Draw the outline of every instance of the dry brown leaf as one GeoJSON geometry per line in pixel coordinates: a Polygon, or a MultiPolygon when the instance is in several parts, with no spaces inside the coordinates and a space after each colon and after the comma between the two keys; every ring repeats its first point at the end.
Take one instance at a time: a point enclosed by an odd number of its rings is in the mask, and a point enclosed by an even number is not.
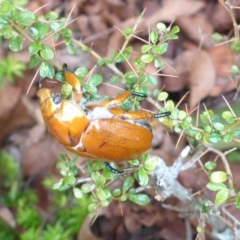
{"type": "Polygon", "coordinates": [[[88,217],[87,217],[84,222],[83,225],[82,225],[78,235],[77,240],[105,240],[102,238],[98,237],[95,235],[93,233],[90,227],[92,223],[93,219],[88,217]]]}
{"type": "Polygon", "coordinates": [[[189,16],[197,12],[205,6],[206,5],[202,2],[194,0],[179,0],[177,1],[173,0],[169,0],[164,2],[163,6],[152,15],[148,20],[147,24],[151,25],[155,25],[158,21],[171,22],[183,16],[189,16]]]}
{"type": "MultiPolygon", "coordinates": [[[[179,1],[171,0],[167,0],[169,1],[165,1],[163,6],[150,16],[148,17],[144,17],[139,24],[138,29],[142,30],[143,29],[152,29],[159,21],[170,22],[171,22],[182,16],[188,16],[193,14],[200,10],[200,9],[204,7],[205,4],[202,2],[197,2],[194,0],[177,0],[179,1]]],[[[110,38],[108,47],[107,56],[110,56],[112,52],[116,51],[121,48],[122,42],[124,41],[124,37],[121,35],[123,34],[118,31],[116,31],[110,38]]],[[[133,27],[136,23],[136,17],[128,19],[127,20],[121,23],[118,27],[122,29],[124,29],[128,27],[133,27]]],[[[146,32],[145,32],[138,33],[142,35],[146,34],[146,32]]]]}
{"type": "Polygon", "coordinates": [[[176,23],[180,28],[187,36],[189,38],[195,42],[199,45],[205,48],[210,48],[212,44],[211,45],[211,41],[210,37],[213,32],[213,28],[211,24],[209,22],[206,17],[203,13],[198,13],[193,16],[181,17],[177,19],[176,23]]]}
{"type": "MultiPolygon", "coordinates": [[[[163,69],[162,73],[166,75],[171,75],[177,77],[162,77],[162,84],[165,86],[164,89],[171,92],[176,92],[181,90],[187,85],[188,81],[188,77],[194,52],[195,51],[185,51],[176,57],[175,62],[176,63],[172,64],[172,68],[171,68],[167,66],[163,69]]],[[[169,66],[170,65],[171,61],[168,61],[169,66]]]]}
{"type": "MultiPolygon", "coordinates": [[[[229,30],[233,27],[233,24],[229,13],[225,7],[219,2],[218,2],[212,12],[211,11],[210,20],[211,24],[214,26],[215,31],[221,32],[229,30]]],[[[240,11],[240,10],[235,9],[235,16],[238,16],[240,11]]]]}
{"type": "Polygon", "coordinates": [[[208,52],[201,50],[197,51],[195,51],[195,53],[192,59],[191,67],[190,69],[189,80],[190,96],[189,101],[190,109],[192,109],[203,99],[208,96],[211,91],[213,86],[214,86],[216,76],[216,72],[211,58],[208,52]]]}
{"type": "MultiPolygon", "coordinates": [[[[169,91],[179,91],[187,85],[190,89],[190,100],[189,98],[190,110],[200,101],[204,98],[208,96],[214,85],[216,76],[215,69],[209,53],[203,50],[195,50],[193,51],[186,51],[184,52],[176,58],[174,68],[177,73],[174,74],[179,76],[179,78],[164,77],[162,82],[165,86],[165,89],[169,91]]],[[[173,74],[173,70],[170,70],[166,67],[164,70],[164,74],[173,74]]]]}
{"type": "Polygon", "coordinates": [[[230,50],[229,46],[225,45],[219,45],[221,46],[216,46],[212,48],[211,48],[210,52],[209,52],[212,59],[214,65],[216,69],[216,74],[219,76],[225,77],[229,76],[231,67],[232,65],[236,64],[237,56],[230,50]]]}
{"type": "Polygon", "coordinates": [[[214,64],[216,71],[217,76],[214,87],[212,89],[209,96],[216,97],[226,92],[236,89],[237,84],[238,83],[233,80],[229,79],[230,70],[232,65],[236,64],[237,58],[237,56],[230,50],[229,46],[225,45],[222,45],[214,47],[210,50],[210,55],[214,64]]]}
{"type": "Polygon", "coordinates": [[[23,161],[22,159],[23,170],[24,176],[30,176],[41,172],[42,171],[47,172],[51,172],[59,158],[59,153],[64,152],[66,152],[69,156],[70,154],[63,146],[58,143],[56,139],[55,139],[48,133],[47,137],[45,137],[42,141],[38,143],[33,145],[23,153],[23,161]]]}
{"type": "Polygon", "coordinates": [[[28,114],[24,105],[21,100],[21,92],[20,88],[11,86],[9,83],[6,83],[5,88],[0,88],[0,100],[1,104],[0,113],[0,124],[1,128],[0,135],[0,142],[9,134],[15,129],[19,127],[30,126],[34,123],[34,121],[32,117],[28,114]]]}
{"type": "Polygon", "coordinates": [[[4,221],[6,224],[12,228],[13,228],[17,225],[16,224],[15,218],[12,213],[9,209],[10,208],[8,208],[4,206],[0,206],[0,219],[4,221]]]}

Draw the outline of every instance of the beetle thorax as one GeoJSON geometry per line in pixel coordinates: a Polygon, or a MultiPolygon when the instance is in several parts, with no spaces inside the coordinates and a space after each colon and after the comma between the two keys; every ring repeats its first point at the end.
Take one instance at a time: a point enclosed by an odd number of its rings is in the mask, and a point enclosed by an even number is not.
{"type": "Polygon", "coordinates": [[[90,110],[87,114],[87,118],[90,120],[98,119],[107,118],[113,118],[114,116],[109,110],[107,107],[97,107],[92,110],[90,110]]]}

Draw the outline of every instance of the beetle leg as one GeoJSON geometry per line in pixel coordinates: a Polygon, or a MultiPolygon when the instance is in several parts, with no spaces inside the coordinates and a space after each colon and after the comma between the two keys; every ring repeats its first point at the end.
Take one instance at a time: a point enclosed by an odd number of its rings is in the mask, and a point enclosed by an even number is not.
{"type": "Polygon", "coordinates": [[[91,103],[86,105],[86,106],[88,109],[92,109],[96,107],[107,107],[119,104],[120,103],[127,99],[132,93],[131,91],[124,91],[124,92],[120,94],[120,95],[115,98],[113,98],[111,99],[98,102],[91,103]]]}
{"type": "Polygon", "coordinates": [[[119,171],[119,170],[114,168],[114,167],[111,166],[109,162],[104,162],[105,166],[112,172],[116,174],[121,174],[125,171],[119,171]]]}
{"type": "Polygon", "coordinates": [[[149,112],[139,111],[128,111],[126,112],[120,108],[114,107],[112,108],[110,108],[109,111],[114,115],[120,118],[127,119],[137,120],[146,119],[158,118],[165,117],[171,114],[169,111],[157,114],[153,114],[149,112]]]}
{"type": "Polygon", "coordinates": [[[125,91],[116,97],[108,100],[92,103],[86,105],[86,106],[88,109],[92,109],[96,107],[108,107],[120,104],[121,103],[125,100],[131,95],[140,97],[145,98],[147,97],[147,95],[143,93],[131,91],[126,90],[128,91],[125,91]]]}
{"type": "Polygon", "coordinates": [[[74,91],[73,97],[76,104],[80,103],[82,97],[82,93],[81,84],[79,80],[75,74],[69,70],[67,64],[63,64],[63,70],[64,76],[66,80],[73,88],[73,93],[74,91]]]}

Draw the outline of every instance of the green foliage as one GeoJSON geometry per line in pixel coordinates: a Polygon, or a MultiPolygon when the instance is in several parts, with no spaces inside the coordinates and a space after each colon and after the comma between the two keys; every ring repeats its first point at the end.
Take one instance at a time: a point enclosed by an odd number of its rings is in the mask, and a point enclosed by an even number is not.
{"type": "Polygon", "coordinates": [[[12,83],[14,83],[15,77],[15,76],[19,76],[19,77],[23,76],[23,72],[26,68],[26,66],[18,60],[14,58],[10,55],[8,55],[5,59],[0,61],[0,87],[3,86],[3,79],[5,78],[11,82],[12,83]]]}
{"type": "MultiPolygon", "coordinates": [[[[21,240],[36,239],[44,240],[51,239],[71,239],[78,229],[87,212],[93,213],[101,207],[107,207],[113,201],[128,201],[141,205],[147,204],[151,201],[147,195],[137,191],[149,185],[149,179],[154,172],[158,159],[145,153],[140,159],[132,159],[129,163],[132,168],[120,176],[112,172],[101,162],[88,162],[87,167],[87,178],[79,178],[78,174],[79,170],[74,160],[63,154],[57,165],[61,175],[61,179],[55,185],[51,179],[46,179],[45,184],[49,189],[52,185],[55,191],[54,196],[54,206],[60,210],[56,212],[50,225],[49,221],[41,226],[42,218],[36,210],[37,197],[34,191],[22,189],[19,183],[19,166],[11,159],[3,168],[15,174],[4,175],[1,187],[5,190],[4,195],[0,197],[1,203],[16,207],[17,223],[23,230],[21,240]],[[116,179],[121,183],[116,189],[112,189],[108,186],[116,179]],[[74,195],[76,204],[68,206],[72,195],[74,195]]],[[[58,42],[63,41],[69,53],[74,55],[77,51],[77,47],[81,47],[83,51],[93,53],[92,49],[79,41],[73,39],[71,30],[67,28],[67,18],[59,18],[58,12],[50,12],[43,16],[39,16],[32,12],[15,6],[18,4],[24,4],[24,0],[12,1],[2,0],[0,8],[0,36],[8,41],[10,50],[16,52],[21,51],[24,41],[29,41],[28,51],[29,55],[29,68],[39,67],[39,73],[42,78],[55,78],[64,84],[61,93],[66,99],[72,95],[73,89],[65,81],[61,67],[57,62],[54,49],[44,43],[49,38],[58,42]]],[[[171,111],[170,117],[159,118],[159,121],[177,133],[186,136],[190,144],[197,146],[203,144],[214,148],[218,144],[231,142],[240,136],[239,120],[232,111],[227,110],[220,115],[211,110],[207,110],[200,114],[200,122],[197,126],[195,119],[185,111],[179,109],[172,100],[168,100],[168,94],[155,88],[153,95],[155,103],[163,106],[160,112],[171,111]]],[[[169,42],[178,38],[179,26],[167,26],[163,23],[157,23],[154,29],[150,29],[149,40],[143,42],[140,52],[140,56],[134,59],[134,65],[129,71],[111,76],[110,83],[115,84],[121,81],[125,86],[129,90],[145,94],[147,96],[152,96],[151,87],[158,85],[156,74],[146,72],[146,68],[152,63],[157,71],[165,66],[161,56],[168,50],[169,42]]],[[[209,182],[206,187],[212,191],[216,192],[215,205],[226,203],[230,198],[235,198],[238,209],[240,205],[239,197],[235,194],[227,182],[231,178],[226,171],[215,171],[217,163],[209,160],[204,166],[206,171],[209,175],[209,182]]],[[[106,80],[99,74],[93,74],[89,77],[89,69],[80,66],[75,72],[82,86],[83,91],[86,96],[85,101],[98,100],[97,87],[106,80]]],[[[128,28],[122,31],[126,41],[122,50],[112,53],[109,59],[98,58],[97,67],[107,66],[112,67],[129,59],[134,49],[127,43],[135,34],[133,28],[128,28]]],[[[15,75],[21,76],[25,66],[9,56],[0,63],[0,85],[5,76],[12,82],[15,75]]],[[[142,97],[132,96],[122,103],[122,109],[127,110],[140,110],[142,97]]],[[[210,204],[207,200],[195,207],[202,213],[210,212],[210,204]]],[[[237,38],[231,45],[232,52],[240,53],[240,42],[237,38]]],[[[235,65],[231,67],[231,72],[234,77],[239,77],[240,73],[239,66],[235,65]]],[[[216,33],[211,36],[214,43],[222,41],[221,35],[216,33]]],[[[0,167],[2,159],[10,158],[2,153],[0,157],[0,167]]],[[[199,227],[199,232],[203,229],[199,227]]]]}
{"type": "Polygon", "coordinates": [[[89,179],[79,179],[75,177],[76,170],[73,164],[74,161],[72,161],[65,155],[61,155],[62,161],[57,163],[57,167],[60,168],[60,172],[62,175],[62,179],[58,183],[54,184],[53,188],[61,191],[71,187],[75,196],[75,197],[80,199],[87,195],[91,192],[90,202],[88,206],[88,211],[93,212],[100,207],[106,207],[113,201],[126,201],[127,199],[137,204],[142,205],[148,204],[150,200],[148,196],[144,194],[140,194],[136,193],[136,188],[133,187],[137,181],[139,186],[147,186],[149,178],[149,174],[152,174],[155,168],[157,163],[157,159],[149,157],[148,152],[141,157],[140,161],[134,161],[134,165],[136,169],[134,171],[134,176],[123,175],[121,178],[122,182],[122,189],[117,189],[111,190],[108,186],[112,181],[118,178],[118,176],[110,170],[101,162],[88,162],[88,173],[91,177],[90,183],[84,181],[89,181],[89,179]],[[65,177],[69,175],[71,172],[71,180],[67,181],[65,177]],[[76,187],[80,182],[83,183],[80,187],[76,187]]]}
{"type": "MultiPolygon", "coordinates": [[[[2,181],[0,185],[1,192],[0,199],[0,204],[10,208],[16,213],[16,219],[17,227],[22,229],[20,236],[12,229],[10,228],[0,219],[0,239],[13,240],[28,240],[37,239],[42,240],[55,239],[70,240],[75,238],[87,214],[87,208],[89,200],[88,194],[86,195],[79,200],[72,202],[72,196],[68,191],[62,192],[56,191],[51,193],[54,208],[49,213],[50,215],[46,218],[42,215],[40,213],[37,206],[38,200],[36,193],[32,190],[23,186],[24,182],[20,176],[20,167],[16,160],[7,153],[5,152],[0,152],[0,177],[2,181]],[[49,221],[49,217],[51,218],[51,222],[49,221]]],[[[44,186],[50,191],[54,182],[52,178],[46,178],[44,181],[44,186]]],[[[62,172],[66,175],[64,171],[62,172]]]]}

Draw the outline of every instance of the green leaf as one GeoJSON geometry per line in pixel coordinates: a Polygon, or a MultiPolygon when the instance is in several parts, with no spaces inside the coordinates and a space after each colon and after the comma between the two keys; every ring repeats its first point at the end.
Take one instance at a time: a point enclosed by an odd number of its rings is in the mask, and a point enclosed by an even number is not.
{"type": "Polygon", "coordinates": [[[103,77],[99,74],[95,74],[93,75],[92,75],[89,81],[89,85],[91,86],[95,86],[95,87],[101,84],[103,80],[103,77]]]}
{"type": "Polygon", "coordinates": [[[51,11],[52,12],[48,12],[44,17],[50,21],[55,20],[59,17],[59,14],[57,12],[51,11]]]}
{"type": "Polygon", "coordinates": [[[204,166],[207,170],[212,170],[216,168],[216,163],[213,161],[209,161],[205,163],[204,166]]]}
{"type": "Polygon", "coordinates": [[[39,40],[40,40],[39,33],[39,32],[36,28],[32,27],[29,28],[29,33],[30,33],[33,38],[34,36],[34,39],[39,40]]]}
{"type": "Polygon", "coordinates": [[[90,205],[89,203],[88,210],[90,213],[95,211],[98,207],[97,203],[91,203],[90,205]]]}
{"type": "Polygon", "coordinates": [[[113,76],[110,78],[110,82],[111,84],[115,84],[120,80],[119,76],[113,76]]]}
{"type": "Polygon", "coordinates": [[[83,197],[83,192],[78,188],[74,187],[73,190],[74,196],[79,199],[83,197]]]}
{"type": "Polygon", "coordinates": [[[72,85],[71,85],[68,83],[64,83],[61,88],[61,94],[64,99],[67,99],[71,96],[73,88],[72,85]]]}
{"type": "Polygon", "coordinates": [[[33,13],[29,11],[25,11],[27,10],[23,11],[17,14],[16,19],[16,21],[19,25],[20,24],[24,26],[29,26],[34,23],[37,19],[37,16],[33,13]]]}
{"type": "Polygon", "coordinates": [[[132,34],[133,33],[133,29],[131,28],[126,28],[123,32],[126,37],[132,34]]]}
{"type": "Polygon", "coordinates": [[[134,166],[139,166],[139,160],[137,159],[133,159],[135,160],[130,160],[129,163],[134,166]]]}
{"type": "Polygon", "coordinates": [[[239,75],[240,74],[240,70],[237,65],[232,65],[231,68],[231,73],[235,75],[239,75]]]}
{"type": "Polygon", "coordinates": [[[95,187],[95,185],[94,184],[84,183],[81,187],[81,191],[84,193],[88,193],[92,191],[95,187]]]}
{"type": "Polygon", "coordinates": [[[42,47],[41,43],[37,42],[34,42],[30,44],[28,48],[30,54],[32,55],[38,53],[42,48],[42,47]]]}
{"type": "Polygon", "coordinates": [[[37,40],[40,40],[44,38],[49,32],[49,24],[45,23],[41,23],[39,22],[34,24],[34,28],[38,31],[38,35],[36,37],[37,40]]]}
{"type": "Polygon", "coordinates": [[[76,179],[73,173],[72,172],[68,172],[68,174],[64,177],[64,181],[66,184],[71,186],[75,184],[76,180],[76,179]]]}
{"type": "Polygon", "coordinates": [[[149,63],[153,61],[154,60],[154,56],[150,54],[145,54],[141,56],[141,61],[144,63],[149,63]]]}
{"type": "Polygon", "coordinates": [[[40,56],[45,60],[50,60],[54,58],[54,51],[49,47],[45,45],[44,45],[42,50],[40,50],[40,56]]]}
{"type": "Polygon", "coordinates": [[[156,157],[151,157],[149,158],[145,161],[143,167],[144,165],[144,167],[147,171],[151,171],[155,170],[156,166],[159,161],[160,160],[156,157]]]}
{"type": "Polygon", "coordinates": [[[223,138],[223,141],[227,143],[231,142],[233,137],[233,133],[232,132],[228,132],[230,133],[225,134],[223,138]]]}
{"type": "Polygon", "coordinates": [[[86,76],[88,73],[88,69],[84,67],[79,67],[81,68],[77,68],[75,72],[76,75],[81,78],[86,76]]]}
{"type": "Polygon", "coordinates": [[[203,229],[201,226],[197,226],[197,228],[196,229],[198,233],[201,233],[203,229]]]}
{"type": "Polygon", "coordinates": [[[216,32],[211,35],[211,40],[214,45],[223,41],[223,39],[222,35],[216,32]]]}
{"type": "Polygon", "coordinates": [[[112,194],[109,187],[104,187],[104,189],[103,189],[106,195],[107,199],[111,199],[112,198],[112,194]]]}
{"type": "Polygon", "coordinates": [[[171,34],[175,34],[179,32],[180,32],[180,28],[178,26],[174,26],[171,30],[170,32],[171,34]]]}
{"type": "Polygon", "coordinates": [[[60,30],[60,32],[62,36],[63,37],[65,42],[68,44],[70,43],[72,35],[72,30],[71,30],[67,28],[64,28],[60,30]]]}
{"type": "Polygon", "coordinates": [[[163,68],[164,67],[164,63],[160,60],[156,58],[154,60],[154,66],[157,68],[163,68]]]}
{"type": "Polygon", "coordinates": [[[71,42],[68,44],[67,45],[67,49],[68,53],[73,55],[77,53],[77,49],[75,45],[71,42]]]}
{"type": "Polygon", "coordinates": [[[165,53],[167,51],[168,47],[168,43],[164,43],[160,45],[153,48],[152,51],[156,54],[161,55],[165,53]]]}
{"type": "Polygon", "coordinates": [[[116,175],[116,174],[107,168],[104,168],[103,171],[103,176],[107,179],[111,180],[115,179],[116,175]]]}
{"type": "MultiPolygon", "coordinates": [[[[10,28],[11,27],[7,24],[0,23],[0,35],[10,34],[9,33],[11,32],[10,28]]],[[[4,38],[8,39],[8,37],[4,36],[4,38]]]]}
{"type": "Polygon", "coordinates": [[[228,178],[228,176],[225,172],[221,171],[217,171],[212,173],[211,172],[210,178],[211,182],[216,183],[220,183],[225,182],[228,178]]]}
{"type": "Polygon", "coordinates": [[[44,78],[53,78],[55,73],[55,71],[53,67],[47,62],[43,61],[45,62],[42,62],[40,66],[40,70],[39,72],[41,77],[44,78]]]}
{"type": "Polygon", "coordinates": [[[97,66],[103,66],[108,64],[109,63],[108,60],[103,59],[99,59],[97,62],[97,66]]]}
{"type": "Polygon", "coordinates": [[[213,132],[212,131],[212,127],[211,126],[207,126],[204,128],[204,132],[209,133],[213,132]]]}
{"type": "Polygon", "coordinates": [[[219,191],[216,195],[215,200],[215,204],[222,204],[226,202],[228,198],[229,193],[228,189],[223,189],[219,191]]]}
{"type": "Polygon", "coordinates": [[[234,117],[232,113],[233,112],[227,111],[225,111],[222,113],[222,117],[225,119],[233,118],[234,117]]]}
{"type": "Polygon", "coordinates": [[[130,71],[128,72],[126,72],[125,77],[125,81],[128,83],[132,83],[133,84],[137,82],[137,78],[136,74],[130,71]]]}
{"type": "Polygon", "coordinates": [[[170,111],[172,111],[173,110],[175,106],[173,101],[172,100],[168,100],[166,103],[165,107],[170,111]]]}
{"type": "MultiPolygon", "coordinates": [[[[97,171],[105,168],[105,167],[104,163],[103,163],[99,161],[91,161],[93,162],[89,162],[88,164],[92,171],[97,171]]],[[[100,173],[95,173],[98,174],[100,173]]]]}
{"type": "Polygon", "coordinates": [[[134,182],[134,178],[132,176],[128,176],[127,179],[126,177],[123,183],[122,192],[125,193],[132,187],[134,182]]]}
{"type": "Polygon", "coordinates": [[[236,200],[236,206],[239,210],[240,206],[240,197],[237,197],[236,200]]]}
{"type": "Polygon", "coordinates": [[[167,31],[167,28],[165,24],[160,22],[161,23],[157,23],[156,28],[160,31],[164,33],[168,32],[167,31]]]}
{"type": "Polygon", "coordinates": [[[218,122],[216,123],[214,123],[213,126],[216,130],[221,131],[224,129],[224,125],[218,122]]]}
{"type": "Polygon", "coordinates": [[[151,31],[150,35],[150,39],[153,44],[156,44],[158,40],[159,36],[157,31],[156,30],[152,30],[154,31],[151,31]]]}
{"type": "Polygon", "coordinates": [[[1,1],[0,12],[1,13],[5,14],[9,14],[9,12],[13,10],[14,7],[12,2],[6,1],[1,1]]]}
{"type": "Polygon", "coordinates": [[[0,14],[0,24],[9,24],[8,17],[7,19],[6,15],[2,14],[0,14]]]}
{"type": "Polygon", "coordinates": [[[148,204],[150,201],[149,197],[147,195],[143,194],[129,194],[128,197],[129,200],[137,204],[142,206],[148,204]]]}
{"type": "Polygon", "coordinates": [[[23,41],[22,36],[18,35],[19,36],[12,37],[9,42],[9,47],[12,51],[17,52],[21,50],[22,48],[23,41]]]}
{"type": "Polygon", "coordinates": [[[97,188],[96,190],[96,194],[99,200],[103,201],[107,199],[107,197],[103,189],[101,188],[97,188]]]}
{"type": "Polygon", "coordinates": [[[112,197],[117,197],[121,195],[122,192],[121,189],[115,189],[112,194],[114,196],[112,197]]]}
{"type": "Polygon", "coordinates": [[[160,92],[158,95],[157,99],[159,100],[157,101],[165,101],[168,97],[168,93],[166,92],[160,92]]]}
{"type": "Polygon", "coordinates": [[[222,183],[215,183],[211,182],[206,185],[206,186],[209,190],[214,191],[218,191],[224,189],[228,189],[226,185],[222,183]]]}
{"type": "Polygon", "coordinates": [[[53,22],[53,24],[52,22],[50,26],[53,31],[58,31],[62,26],[61,22],[53,22]]]}
{"type": "Polygon", "coordinates": [[[212,143],[217,143],[221,141],[222,139],[221,135],[217,133],[215,133],[211,134],[208,138],[208,140],[212,143]]]}
{"type": "Polygon", "coordinates": [[[150,84],[152,86],[158,85],[157,84],[157,80],[155,76],[153,75],[148,74],[146,75],[145,76],[145,77],[149,85],[150,84]]]}
{"type": "Polygon", "coordinates": [[[108,207],[110,205],[111,201],[107,200],[104,200],[100,202],[100,205],[103,207],[108,207]]]}
{"type": "Polygon", "coordinates": [[[139,184],[142,186],[146,186],[148,184],[149,178],[147,173],[144,168],[140,168],[137,172],[139,180],[139,184]]]}
{"type": "Polygon", "coordinates": [[[146,53],[152,49],[152,46],[150,45],[143,45],[141,48],[141,52],[142,54],[146,53]]]}
{"type": "Polygon", "coordinates": [[[106,180],[104,176],[100,175],[100,173],[98,172],[93,172],[91,175],[91,177],[95,183],[99,186],[103,186],[105,184],[106,180]]]}
{"type": "Polygon", "coordinates": [[[59,182],[55,183],[52,187],[53,190],[56,190],[60,188],[63,184],[63,180],[62,178],[59,182]]]}

